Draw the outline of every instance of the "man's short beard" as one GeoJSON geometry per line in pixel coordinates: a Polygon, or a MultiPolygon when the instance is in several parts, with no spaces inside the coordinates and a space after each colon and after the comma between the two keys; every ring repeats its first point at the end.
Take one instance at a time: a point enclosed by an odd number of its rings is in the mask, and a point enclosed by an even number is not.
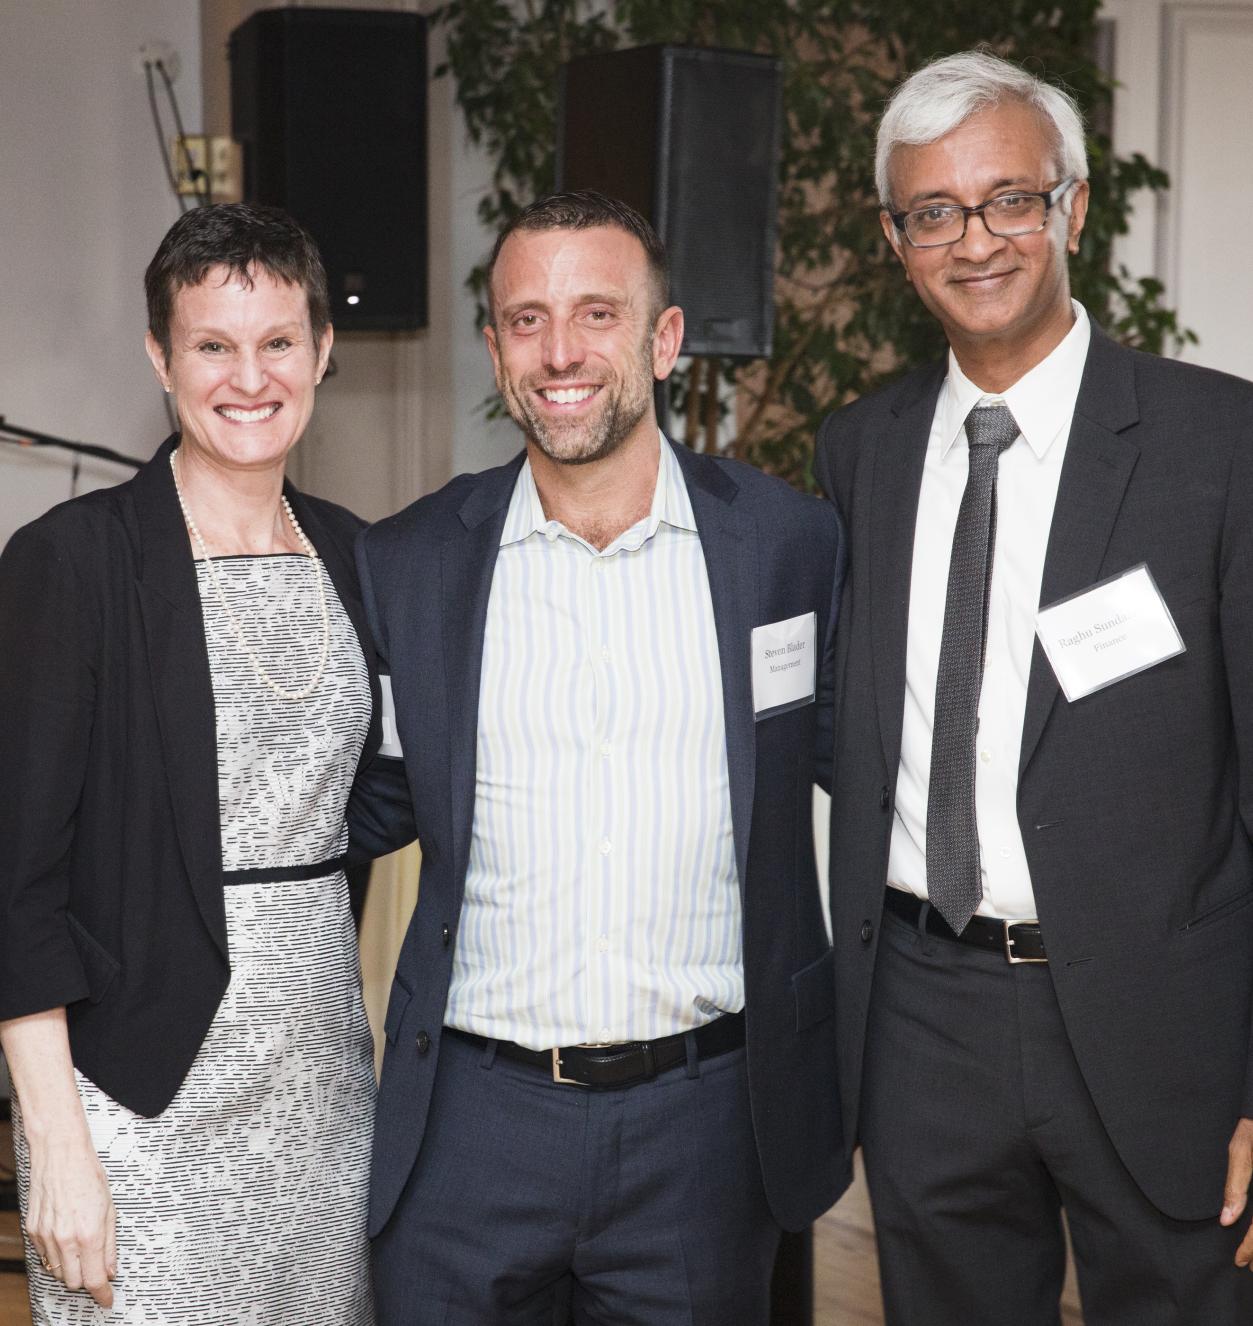
{"type": "Polygon", "coordinates": [[[645,415],[652,397],[651,346],[651,334],[641,349],[638,378],[633,374],[623,380],[621,391],[599,419],[586,425],[569,428],[552,427],[532,410],[524,392],[501,390],[502,399],[510,416],[531,441],[548,457],[558,464],[571,465],[591,464],[612,455],[630,435],[645,415]],[[561,447],[561,438],[567,434],[581,437],[583,444],[572,454],[561,447]],[[636,385],[644,388],[636,393],[636,385]]]}
{"type": "Polygon", "coordinates": [[[596,423],[589,426],[584,435],[584,445],[576,452],[563,451],[558,440],[560,434],[575,431],[550,428],[546,422],[527,413],[524,417],[513,416],[528,437],[548,457],[559,464],[578,465],[593,463],[606,458],[618,449],[642,419],[647,409],[647,401],[625,401],[619,397],[596,423]]]}

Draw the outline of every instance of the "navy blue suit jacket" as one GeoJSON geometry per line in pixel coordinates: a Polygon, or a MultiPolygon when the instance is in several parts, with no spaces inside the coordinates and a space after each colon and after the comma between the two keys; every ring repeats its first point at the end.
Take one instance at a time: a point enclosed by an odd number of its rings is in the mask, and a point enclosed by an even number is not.
{"type": "MultiPolygon", "coordinates": [[[[816,878],[811,825],[811,786],[828,782],[831,743],[830,668],[843,562],[843,539],[835,507],[742,464],[675,449],[690,494],[706,560],[721,663],[733,830],[743,912],[748,1068],[756,1139],[769,1203],[782,1226],[801,1229],[835,1201],[850,1177],[836,1087],[834,976],[816,878]],[[751,691],[750,637],[753,627],[814,611],[824,660],[818,703],[755,722],[751,691]]],[[[382,760],[360,786],[349,813],[355,847],[365,855],[387,850],[415,832],[423,848],[419,901],[402,948],[386,1018],[386,1047],[375,1140],[370,1226],[375,1234],[389,1219],[419,1152],[433,1084],[471,843],[481,659],[489,594],[503,525],[522,458],[500,468],[462,478],[364,533],[357,547],[364,601],[393,688],[404,769],[382,760]]]]}

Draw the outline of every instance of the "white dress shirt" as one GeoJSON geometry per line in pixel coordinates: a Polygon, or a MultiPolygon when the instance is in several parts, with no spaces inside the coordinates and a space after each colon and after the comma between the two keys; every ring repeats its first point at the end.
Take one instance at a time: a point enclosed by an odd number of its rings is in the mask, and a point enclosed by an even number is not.
{"type": "Polygon", "coordinates": [[[977,403],[1005,403],[1022,431],[998,461],[996,537],[990,589],[985,668],[979,705],[975,794],[983,895],[977,914],[1005,918],[1034,918],[1037,911],[1016,809],[1018,773],[1025,707],[1043,568],[1059,480],[1090,339],[1090,327],[1085,310],[1074,302],[1075,322],[1065,338],[1045,359],[999,396],[987,396],[964,375],[950,350],[948,375],[938,397],[924,465],[913,549],[902,742],[888,874],[888,883],[926,898],[926,820],[936,681],[953,535],[968,472],[968,448],[963,424],[977,403]]]}
{"type": "Polygon", "coordinates": [[[473,837],[446,1017],[449,1026],[533,1048],[657,1038],[743,1008],[741,908],[733,842],[719,652],[704,557],[682,471],[669,445],[659,440],[658,475],[650,513],[600,552],[544,513],[528,462],[519,473],[503,530],[487,611],[480,693],[473,837]]]}

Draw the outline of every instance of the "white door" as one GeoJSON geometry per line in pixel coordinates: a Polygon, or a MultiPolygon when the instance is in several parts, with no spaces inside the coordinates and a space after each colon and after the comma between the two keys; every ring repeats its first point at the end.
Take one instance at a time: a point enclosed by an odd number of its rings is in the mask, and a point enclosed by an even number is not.
{"type": "Polygon", "coordinates": [[[1253,0],[1104,0],[1101,16],[1113,23],[1113,72],[1120,85],[1114,100],[1113,134],[1115,150],[1124,157],[1138,151],[1170,174],[1171,188],[1154,203],[1150,195],[1140,199],[1131,219],[1131,230],[1115,251],[1115,260],[1125,263],[1134,276],[1156,276],[1166,287],[1165,301],[1177,310],[1181,323],[1198,333],[1200,344],[1183,348],[1181,358],[1253,379],[1253,147],[1249,144],[1253,117],[1253,0]]]}

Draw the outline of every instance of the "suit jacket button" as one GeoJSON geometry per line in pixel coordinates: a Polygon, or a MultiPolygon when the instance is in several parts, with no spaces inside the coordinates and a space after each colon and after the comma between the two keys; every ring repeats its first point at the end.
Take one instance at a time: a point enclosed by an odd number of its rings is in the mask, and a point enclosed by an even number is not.
{"type": "Polygon", "coordinates": [[[890,803],[890,795],[888,787],[885,785],[881,787],[879,803],[882,811],[888,810],[890,803]]]}
{"type": "Polygon", "coordinates": [[[425,1030],[420,1030],[416,1037],[416,1046],[420,1055],[424,1055],[429,1051],[431,1044],[431,1039],[429,1035],[425,1030]]]}
{"type": "Polygon", "coordinates": [[[441,942],[443,947],[447,948],[451,940],[451,932],[448,924],[443,924],[441,928],[441,942]]]}
{"type": "Polygon", "coordinates": [[[863,944],[868,944],[873,937],[874,929],[872,923],[868,920],[864,920],[860,928],[859,936],[863,944]]]}

